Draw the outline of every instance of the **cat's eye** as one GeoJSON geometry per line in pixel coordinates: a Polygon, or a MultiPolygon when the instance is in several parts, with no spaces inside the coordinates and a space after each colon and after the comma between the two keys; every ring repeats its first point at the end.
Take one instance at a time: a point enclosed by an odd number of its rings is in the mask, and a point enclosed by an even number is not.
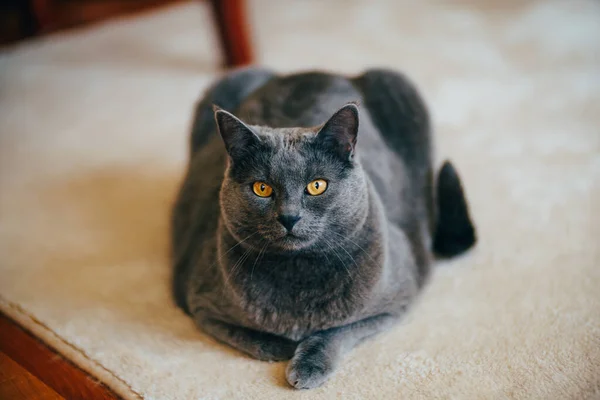
{"type": "Polygon", "coordinates": [[[308,184],[306,188],[307,193],[313,196],[317,196],[322,194],[323,193],[324,193],[327,188],[327,183],[328,182],[323,179],[316,179],[308,184]]]}
{"type": "Polygon", "coordinates": [[[260,197],[269,197],[271,196],[273,191],[272,187],[265,183],[260,181],[254,182],[254,183],[252,187],[255,194],[260,197]]]}

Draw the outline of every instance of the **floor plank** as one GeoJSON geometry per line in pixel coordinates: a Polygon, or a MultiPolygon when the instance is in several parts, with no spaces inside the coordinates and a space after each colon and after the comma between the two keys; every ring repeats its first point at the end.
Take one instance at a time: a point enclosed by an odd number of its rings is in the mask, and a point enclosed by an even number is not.
{"type": "Polygon", "coordinates": [[[0,351],[0,399],[23,400],[63,400],[65,399],[30,373],[4,353],[0,351]]]}
{"type": "Polygon", "coordinates": [[[6,316],[0,313],[0,350],[21,367],[53,390],[59,395],[67,399],[80,399],[85,400],[89,399],[112,400],[120,398],[104,385],[70,362],[59,355],[53,350],[19,326],[6,316]]]}

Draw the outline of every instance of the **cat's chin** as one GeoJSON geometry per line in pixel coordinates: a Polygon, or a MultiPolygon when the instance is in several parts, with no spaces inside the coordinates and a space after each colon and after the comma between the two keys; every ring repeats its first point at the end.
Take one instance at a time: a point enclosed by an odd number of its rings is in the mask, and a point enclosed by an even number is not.
{"type": "Polygon", "coordinates": [[[295,235],[287,234],[277,239],[273,244],[283,250],[290,251],[298,251],[310,246],[313,242],[313,240],[308,239],[300,237],[295,235]]]}

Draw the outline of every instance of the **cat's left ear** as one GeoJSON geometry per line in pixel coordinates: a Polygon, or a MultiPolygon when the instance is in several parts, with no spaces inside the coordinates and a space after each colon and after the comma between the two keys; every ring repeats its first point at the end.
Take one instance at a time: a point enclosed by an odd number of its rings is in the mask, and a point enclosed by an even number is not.
{"type": "Polygon", "coordinates": [[[359,111],[356,103],[348,103],[336,112],[323,126],[317,134],[317,140],[326,147],[334,151],[346,161],[352,159],[356,144],[359,125],[359,111]]]}

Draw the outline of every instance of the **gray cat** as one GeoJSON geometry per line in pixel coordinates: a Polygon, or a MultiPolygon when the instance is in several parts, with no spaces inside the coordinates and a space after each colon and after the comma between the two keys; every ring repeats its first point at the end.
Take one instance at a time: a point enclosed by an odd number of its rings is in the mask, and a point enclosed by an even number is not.
{"type": "Polygon", "coordinates": [[[205,333],[259,360],[290,360],[286,374],[289,384],[296,388],[314,388],[326,381],[347,352],[360,342],[397,322],[425,283],[434,255],[448,257],[464,252],[476,242],[461,184],[453,166],[446,161],[435,180],[427,109],[413,85],[399,73],[383,70],[370,70],[355,78],[318,72],[279,76],[270,71],[256,68],[239,70],[224,77],[209,89],[197,107],[191,139],[190,164],[174,209],[172,227],[175,299],[205,333]]]}

